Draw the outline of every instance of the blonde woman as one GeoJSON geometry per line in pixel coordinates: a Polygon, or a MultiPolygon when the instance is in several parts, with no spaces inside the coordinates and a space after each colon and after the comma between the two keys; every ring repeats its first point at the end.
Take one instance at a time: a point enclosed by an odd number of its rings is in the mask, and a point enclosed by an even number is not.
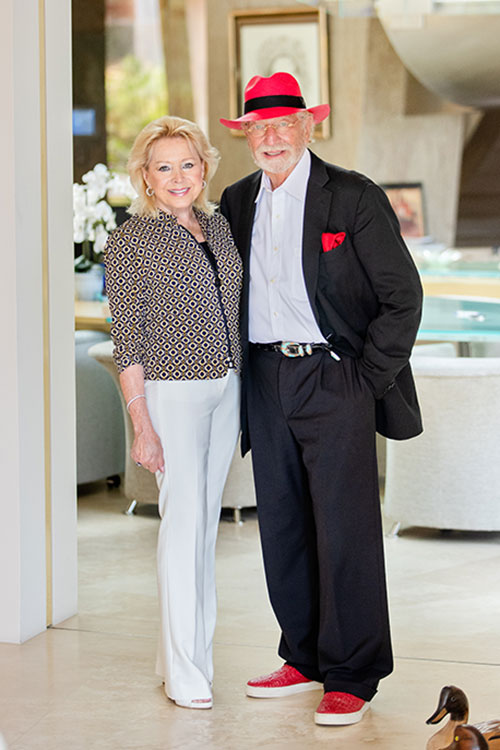
{"type": "Polygon", "coordinates": [[[215,547],[222,493],[238,434],[241,354],[238,333],[238,314],[242,272],[241,261],[227,222],[207,200],[207,186],[217,167],[219,155],[196,124],[183,119],[167,116],[149,123],[137,136],[129,157],[128,172],[138,195],[130,210],[133,215],[110,236],[106,249],[106,283],[111,311],[115,361],[120,373],[120,383],[134,427],[133,460],[157,475],[159,490],[158,578],[160,611],[160,636],[156,670],[165,683],[165,694],[179,706],[202,709],[211,708],[213,675],[212,644],[216,618],[215,547]]]}

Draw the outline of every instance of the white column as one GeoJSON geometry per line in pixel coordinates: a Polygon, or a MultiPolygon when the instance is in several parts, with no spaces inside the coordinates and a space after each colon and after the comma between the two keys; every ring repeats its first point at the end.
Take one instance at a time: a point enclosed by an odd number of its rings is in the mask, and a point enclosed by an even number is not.
{"type": "Polygon", "coordinates": [[[0,283],[1,338],[0,431],[0,641],[21,642],[76,611],[76,539],[73,321],[71,207],[71,107],[70,0],[2,0],[0,7],[0,93],[3,111],[0,120],[0,147],[2,170],[0,201],[2,236],[0,283]]]}
{"type": "Polygon", "coordinates": [[[77,605],[76,483],[74,317],[74,302],[72,182],[73,178],[71,24],[71,0],[45,0],[46,12],[46,55],[48,246],[49,250],[50,374],[51,476],[52,566],[52,624],[56,624],[76,613],[77,605]]]}

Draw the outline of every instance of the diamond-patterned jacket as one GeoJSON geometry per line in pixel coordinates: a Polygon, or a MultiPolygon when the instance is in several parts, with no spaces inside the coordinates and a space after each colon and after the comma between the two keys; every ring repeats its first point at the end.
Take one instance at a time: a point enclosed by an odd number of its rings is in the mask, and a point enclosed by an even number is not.
{"type": "Polygon", "coordinates": [[[240,373],[241,359],[238,326],[239,302],[242,280],[242,263],[226,219],[220,213],[210,216],[197,209],[193,209],[217,263],[222,302],[227,320],[227,334],[215,281],[215,273],[202,247],[174,216],[163,212],[157,217],[134,215],[109,235],[105,250],[105,279],[112,319],[111,333],[114,344],[114,359],[119,372],[134,364],[143,365],[145,380],[184,380],[221,378],[226,374],[231,359],[240,373]]]}

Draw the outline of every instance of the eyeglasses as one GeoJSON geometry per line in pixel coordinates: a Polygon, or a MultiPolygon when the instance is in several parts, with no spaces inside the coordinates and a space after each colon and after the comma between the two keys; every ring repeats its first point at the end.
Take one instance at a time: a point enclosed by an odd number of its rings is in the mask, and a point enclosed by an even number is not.
{"type": "Polygon", "coordinates": [[[268,128],[273,128],[277,134],[285,134],[289,128],[293,127],[298,123],[299,119],[289,120],[282,119],[277,122],[270,122],[266,123],[257,121],[257,122],[244,123],[244,132],[252,136],[263,137],[266,133],[268,128]]]}

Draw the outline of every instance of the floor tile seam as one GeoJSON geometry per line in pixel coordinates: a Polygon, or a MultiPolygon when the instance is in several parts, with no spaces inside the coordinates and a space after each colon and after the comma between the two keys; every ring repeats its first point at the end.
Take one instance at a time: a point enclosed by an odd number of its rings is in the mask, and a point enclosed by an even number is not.
{"type": "Polygon", "coordinates": [[[8,747],[15,750],[15,746],[19,743],[23,744],[23,739],[31,732],[42,722],[49,716],[52,710],[52,706],[50,709],[45,711],[34,723],[24,728],[19,732],[14,740],[11,739],[8,747]]]}
{"type": "Polygon", "coordinates": [[[221,640],[214,639],[214,646],[223,647],[233,648],[234,647],[238,648],[251,649],[259,649],[272,651],[276,651],[276,644],[271,645],[255,644],[246,643],[228,642],[221,640]]]}
{"type": "MultiPolygon", "coordinates": [[[[51,626],[48,630],[53,631],[59,631],[73,633],[86,633],[96,635],[117,637],[130,638],[137,638],[147,640],[156,640],[157,635],[151,635],[132,633],[127,633],[112,631],[107,631],[98,629],[61,627],[62,626],[51,626]]],[[[275,644],[269,645],[235,642],[214,639],[214,646],[233,648],[231,647],[250,649],[254,648],[274,651],[276,647],[275,644]]]]}
{"type": "Polygon", "coordinates": [[[145,634],[131,633],[126,633],[111,631],[105,631],[96,629],[80,628],[68,628],[57,626],[53,626],[49,629],[52,631],[61,631],[73,633],[86,633],[103,636],[108,636],[130,638],[136,638],[148,640],[156,640],[157,636],[153,635],[150,636],[145,634]]]}
{"type": "Polygon", "coordinates": [[[416,657],[395,655],[393,659],[398,660],[412,662],[442,663],[445,664],[459,664],[472,666],[491,667],[493,668],[500,667],[500,663],[496,662],[486,662],[470,660],[449,659],[428,657],[416,657]]]}

